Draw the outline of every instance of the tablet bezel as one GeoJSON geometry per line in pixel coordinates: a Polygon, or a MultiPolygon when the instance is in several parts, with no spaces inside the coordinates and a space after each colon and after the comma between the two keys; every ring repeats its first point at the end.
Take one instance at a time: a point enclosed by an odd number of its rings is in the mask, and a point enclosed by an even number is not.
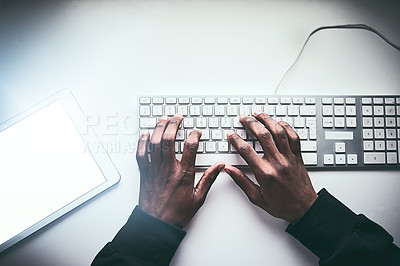
{"type": "Polygon", "coordinates": [[[19,114],[11,118],[0,124],[0,132],[10,127],[56,101],[60,101],[70,118],[82,139],[86,145],[86,149],[91,154],[106,181],[71,202],[20,233],[9,239],[0,245],[0,253],[62,216],[119,182],[120,178],[120,174],[108,154],[101,145],[94,152],[90,148],[90,143],[101,143],[94,130],[90,127],[86,117],[71,91],[65,89],[45,99],[39,103],[25,110],[19,114]]]}

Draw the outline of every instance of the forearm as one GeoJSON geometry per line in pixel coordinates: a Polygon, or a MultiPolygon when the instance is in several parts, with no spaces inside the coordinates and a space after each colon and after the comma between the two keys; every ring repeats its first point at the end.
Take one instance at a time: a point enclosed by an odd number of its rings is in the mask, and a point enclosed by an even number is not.
{"type": "Polygon", "coordinates": [[[97,255],[92,264],[93,265],[155,265],[168,265],[186,233],[177,227],[162,221],[151,216],[144,212],[137,206],[126,223],[117,234],[114,239],[105,246],[97,255]]]}
{"type": "Polygon", "coordinates": [[[319,192],[319,197],[305,214],[297,221],[293,224],[288,226],[287,231],[320,258],[320,265],[391,265],[400,262],[400,249],[393,244],[393,237],[385,231],[382,227],[368,219],[363,215],[357,215],[331,195],[324,189],[319,192]]]}

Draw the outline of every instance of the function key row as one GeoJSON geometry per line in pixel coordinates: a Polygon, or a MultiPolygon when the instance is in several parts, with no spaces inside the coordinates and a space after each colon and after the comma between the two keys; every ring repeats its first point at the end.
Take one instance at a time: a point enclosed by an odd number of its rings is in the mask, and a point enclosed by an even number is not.
{"type": "Polygon", "coordinates": [[[379,97],[369,98],[371,97],[365,97],[361,99],[363,105],[366,104],[364,105],[372,104],[372,103],[376,105],[383,104],[394,104],[395,102],[398,104],[400,104],[400,98],[390,98],[384,97],[386,98],[381,97],[377,98],[379,97]]]}
{"type": "Polygon", "coordinates": [[[316,99],[312,97],[249,97],[139,97],[139,103],[143,105],[152,104],[191,104],[287,104],[304,105],[302,104],[313,105],[316,103],[316,99]]]}

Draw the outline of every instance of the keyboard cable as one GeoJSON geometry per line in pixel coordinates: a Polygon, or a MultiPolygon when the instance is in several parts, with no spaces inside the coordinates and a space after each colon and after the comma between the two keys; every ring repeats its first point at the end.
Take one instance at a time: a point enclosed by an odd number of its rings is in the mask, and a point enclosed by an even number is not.
{"type": "Polygon", "coordinates": [[[392,42],[381,33],[377,30],[365,24],[346,24],[342,25],[337,25],[323,26],[319,27],[311,32],[308,36],[301,49],[294,62],[293,63],[287,70],[282,77],[274,91],[274,95],[277,95],[279,89],[282,83],[290,71],[291,71],[298,61],[306,46],[311,37],[316,33],[323,30],[340,29],[357,29],[366,30],[376,34],[388,44],[398,51],[400,51],[400,46],[395,44],[392,42]]]}

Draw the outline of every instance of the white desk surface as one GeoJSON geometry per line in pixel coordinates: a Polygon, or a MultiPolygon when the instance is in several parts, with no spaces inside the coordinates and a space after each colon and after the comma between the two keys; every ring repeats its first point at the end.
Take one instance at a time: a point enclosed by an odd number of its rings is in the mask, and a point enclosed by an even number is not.
{"type": "MultiPolygon", "coordinates": [[[[119,184],[0,255],[0,265],[89,265],[96,254],[113,237],[128,218],[138,199],[139,174],[133,151],[125,148],[136,145],[136,135],[130,135],[123,131],[125,118],[136,117],[137,95],[152,94],[272,94],[281,77],[293,61],[309,33],[318,26],[351,23],[365,23],[376,28],[395,43],[400,44],[400,6],[398,1],[296,1],[117,1],[42,1],[33,5],[26,1],[8,1],[17,4],[0,6],[0,119],[1,122],[63,88],[71,89],[87,115],[98,115],[101,121],[95,128],[123,177],[119,184]],[[106,134],[107,116],[114,116],[117,134],[106,134]]],[[[204,206],[186,229],[188,233],[172,261],[173,265],[317,265],[317,258],[284,231],[288,223],[272,217],[252,205],[224,172],[219,177],[212,188],[204,206]]],[[[312,38],[298,64],[283,84],[278,94],[400,94],[400,54],[372,33],[360,30],[332,30],[319,33],[312,38]]],[[[324,172],[310,172],[315,190],[326,188],[357,213],[363,213],[381,225],[394,236],[396,245],[400,245],[400,171],[324,172]]],[[[127,128],[133,129],[135,125],[128,118],[127,128]]]]}

